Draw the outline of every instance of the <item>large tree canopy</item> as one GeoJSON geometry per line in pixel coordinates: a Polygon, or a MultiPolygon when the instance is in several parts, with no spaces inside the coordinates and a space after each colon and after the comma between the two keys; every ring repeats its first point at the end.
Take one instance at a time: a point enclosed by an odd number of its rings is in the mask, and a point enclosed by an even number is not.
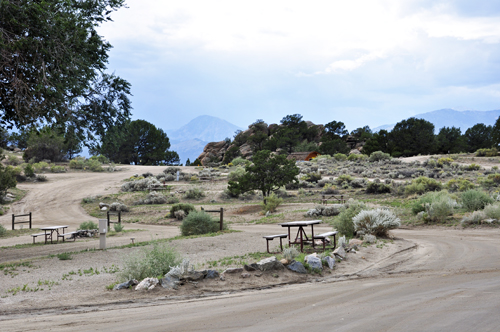
{"type": "Polygon", "coordinates": [[[432,153],[434,141],[434,125],[430,122],[423,119],[417,119],[413,117],[397,123],[391,132],[391,136],[394,146],[392,153],[393,156],[411,156],[421,154],[427,154],[432,153]]]}
{"type": "Polygon", "coordinates": [[[86,128],[87,137],[91,138],[93,133],[100,134],[117,122],[122,122],[130,117],[129,83],[118,77],[104,73],[111,45],[97,34],[96,28],[102,23],[111,20],[109,14],[124,5],[124,0],[10,0],[0,2],[0,124],[7,127],[40,124],[69,123],[78,129],[81,136],[86,128]]]}
{"type": "Polygon", "coordinates": [[[180,161],[177,153],[173,151],[169,151],[170,143],[166,133],[152,124],[144,120],[137,120],[128,122],[124,125],[113,127],[107,134],[102,137],[102,145],[97,147],[93,152],[100,153],[107,157],[112,161],[127,164],[131,163],[145,165],[174,164],[179,164],[180,161]]]}

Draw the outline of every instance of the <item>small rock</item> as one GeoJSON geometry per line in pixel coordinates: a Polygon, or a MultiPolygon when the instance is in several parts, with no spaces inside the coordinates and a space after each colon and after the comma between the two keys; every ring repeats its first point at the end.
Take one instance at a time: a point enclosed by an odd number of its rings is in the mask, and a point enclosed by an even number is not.
{"type": "Polygon", "coordinates": [[[253,274],[257,277],[261,277],[262,275],[263,274],[259,272],[260,273],[253,274]]]}
{"type": "Polygon", "coordinates": [[[229,268],[225,270],[222,274],[226,274],[227,273],[232,274],[239,273],[243,271],[243,268],[229,268]]]}
{"type": "Polygon", "coordinates": [[[333,251],[333,254],[343,259],[344,258],[345,258],[346,253],[344,248],[341,246],[337,248],[333,251]]]}
{"type": "Polygon", "coordinates": [[[330,269],[333,269],[335,266],[335,261],[332,257],[328,256],[327,256],[323,258],[323,261],[325,261],[330,269]]]}
{"type": "Polygon", "coordinates": [[[244,270],[246,271],[253,272],[251,271],[256,271],[257,269],[255,267],[247,265],[244,265],[244,270]]]}
{"type": "Polygon", "coordinates": [[[280,270],[284,269],[284,265],[280,263],[275,256],[270,257],[257,262],[257,267],[258,265],[259,270],[264,271],[276,270],[280,270]]]}
{"type": "Polygon", "coordinates": [[[349,252],[353,253],[357,253],[358,252],[354,249],[350,249],[352,250],[349,252]]]}
{"type": "Polygon", "coordinates": [[[103,207],[102,206],[101,211],[105,211],[109,208],[106,207],[103,207]]]}
{"type": "Polygon", "coordinates": [[[307,273],[307,271],[303,265],[302,263],[295,261],[286,266],[288,269],[294,272],[300,273],[303,274],[307,273]]]}
{"type": "Polygon", "coordinates": [[[136,287],[135,290],[148,289],[152,289],[151,286],[154,286],[159,283],[157,278],[146,278],[140,282],[136,287]]]}
{"type": "Polygon", "coordinates": [[[214,279],[219,277],[220,276],[218,272],[219,271],[213,270],[209,270],[205,271],[207,272],[205,276],[206,279],[214,279]]]}
{"type": "Polygon", "coordinates": [[[280,260],[280,262],[284,265],[288,265],[289,261],[288,263],[288,260],[283,258],[283,259],[280,260]]]}
{"type": "Polygon", "coordinates": [[[249,273],[243,273],[239,276],[242,278],[247,278],[251,276],[249,273]]]}
{"type": "Polygon", "coordinates": [[[178,289],[179,283],[180,285],[180,280],[176,277],[167,275],[162,279],[161,278],[160,283],[163,288],[172,289],[178,289]]]}
{"type": "Polygon", "coordinates": [[[265,217],[269,217],[271,215],[270,211],[267,211],[265,215],[265,217]]]}
{"type": "Polygon", "coordinates": [[[138,284],[138,281],[134,279],[132,279],[128,281],[123,283],[118,284],[113,287],[113,290],[127,289],[138,284]]]}
{"type": "Polygon", "coordinates": [[[223,274],[221,274],[219,278],[221,281],[225,281],[225,275],[223,274]]]}
{"type": "Polygon", "coordinates": [[[353,238],[354,239],[350,239],[349,242],[349,244],[350,246],[355,245],[359,246],[363,244],[363,241],[362,240],[353,238]]]}
{"type": "Polygon", "coordinates": [[[309,255],[305,257],[305,261],[308,263],[311,268],[316,269],[322,269],[322,264],[321,259],[318,258],[318,257],[311,255],[309,255]]]}
{"type": "Polygon", "coordinates": [[[204,274],[203,272],[199,271],[189,271],[183,275],[181,279],[183,279],[189,281],[195,281],[203,279],[205,275],[204,274]]]}

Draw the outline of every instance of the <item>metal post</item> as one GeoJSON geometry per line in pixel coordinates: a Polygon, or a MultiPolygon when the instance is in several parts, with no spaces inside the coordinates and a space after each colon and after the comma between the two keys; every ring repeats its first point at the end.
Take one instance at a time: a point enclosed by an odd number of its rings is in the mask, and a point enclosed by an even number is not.
{"type": "Polygon", "coordinates": [[[12,215],[12,230],[14,230],[15,219],[15,215],[13,213],[12,215]]]}
{"type": "Polygon", "coordinates": [[[224,230],[223,229],[223,209],[221,206],[220,211],[220,231],[224,230]]]}
{"type": "Polygon", "coordinates": [[[99,224],[100,242],[100,249],[102,250],[106,249],[106,237],[107,229],[109,228],[109,224],[107,224],[107,220],[105,219],[99,219],[99,224]],[[108,227],[105,226],[108,225],[108,227]]]}
{"type": "Polygon", "coordinates": [[[177,183],[179,181],[180,171],[177,171],[177,175],[176,179],[177,183]]]}

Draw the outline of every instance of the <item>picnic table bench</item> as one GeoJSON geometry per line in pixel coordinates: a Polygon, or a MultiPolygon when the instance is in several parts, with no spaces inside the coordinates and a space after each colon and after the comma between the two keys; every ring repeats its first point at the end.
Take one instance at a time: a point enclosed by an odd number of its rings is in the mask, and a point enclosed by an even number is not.
{"type": "Polygon", "coordinates": [[[281,251],[283,251],[282,240],[283,238],[287,238],[288,235],[286,234],[277,234],[279,235],[274,235],[264,236],[264,237],[266,240],[267,248],[267,252],[271,254],[272,254],[269,250],[269,241],[271,241],[275,238],[279,238],[280,240],[280,245],[281,251]]]}
{"type": "Polygon", "coordinates": [[[52,226],[40,228],[40,230],[44,230],[44,233],[32,234],[31,235],[33,238],[33,243],[35,243],[35,238],[43,235],[45,238],[45,244],[47,244],[48,240],[49,238],[52,244],[53,242],[53,236],[55,232],[56,234],[56,239],[58,243],[58,237],[62,237],[64,243],[64,236],[71,234],[74,234],[75,232],[68,233],[64,233],[64,229],[68,227],[68,225],[63,225],[59,226],[52,226]],[[62,229],[62,233],[58,232],[62,229]]]}
{"type": "Polygon", "coordinates": [[[39,233],[35,234],[31,234],[31,235],[33,238],[33,244],[35,244],[35,238],[39,236],[43,236],[41,235],[45,236],[45,242],[47,242],[47,233],[39,233]]]}
{"type": "Polygon", "coordinates": [[[57,236],[62,238],[63,242],[65,242],[65,238],[66,236],[70,236],[70,239],[73,239],[73,241],[76,241],[76,236],[74,235],[78,233],[78,231],[72,231],[74,232],[70,232],[59,234],[57,236]]]}
{"type": "Polygon", "coordinates": [[[335,249],[336,245],[336,236],[338,232],[336,231],[330,231],[332,232],[327,232],[317,235],[315,235],[312,237],[314,242],[315,239],[319,239],[322,241],[323,245],[323,251],[327,250],[326,249],[326,244],[328,237],[333,237],[333,245],[332,249],[335,249]]]}

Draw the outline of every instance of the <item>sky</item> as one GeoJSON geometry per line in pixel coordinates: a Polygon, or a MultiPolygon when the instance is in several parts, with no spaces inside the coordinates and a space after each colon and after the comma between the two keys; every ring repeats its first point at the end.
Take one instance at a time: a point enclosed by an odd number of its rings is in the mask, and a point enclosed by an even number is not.
{"type": "Polygon", "coordinates": [[[270,123],[278,123],[285,115],[298,114],[319,125],[335,120],[344,122],[349,130],[368,125],[372,128],[382,125],[394,123],[417,114],[447,108],[484,111],[500,109],[500,2],[488,0],[432,1],[395,0],[337,1],[298,1],[290,0],[214,1],[127,0],[127,6],[112,14],[113,21],[100,26],[98,32],[115,47],[110,52],[108,70],[130,82],[132,86],[133,119],[144,119],[165,130],[177,129],[197,116],[206,114],[222,118],[244,129],[258,118],[270,123]]]}

